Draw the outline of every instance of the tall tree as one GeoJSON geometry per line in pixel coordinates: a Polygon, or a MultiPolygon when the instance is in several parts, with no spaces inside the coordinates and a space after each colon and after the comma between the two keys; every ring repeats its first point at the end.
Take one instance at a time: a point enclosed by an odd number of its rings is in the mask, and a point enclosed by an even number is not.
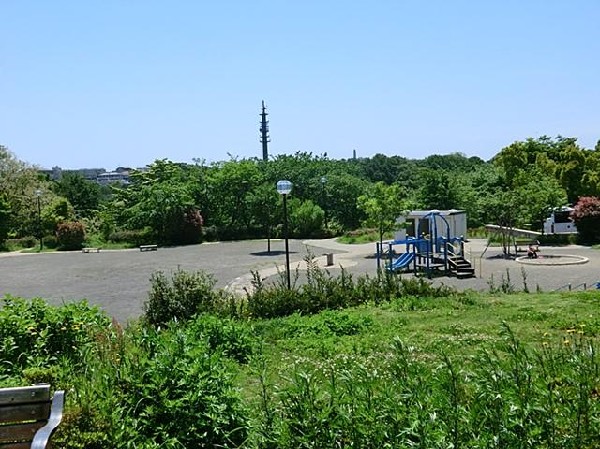
{"type": "Polygon", "coordinates": [[[389,186],[382,182],[377,182],[369,188],[367,193],[358,197],[358,207],[366,213],[367,217],[365,223],[369,226],[373,226],[377,228],[379,233],[379,240],[382,244],[384,234],[395,229],[397,225],[397,218],[401,215],[408,209],[404,194],[400,186],[396,184],[389,186]]]}

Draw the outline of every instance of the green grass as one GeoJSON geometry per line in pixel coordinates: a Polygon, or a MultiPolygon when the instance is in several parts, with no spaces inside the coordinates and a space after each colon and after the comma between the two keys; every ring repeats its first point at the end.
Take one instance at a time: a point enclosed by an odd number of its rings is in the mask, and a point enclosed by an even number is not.
{"type": "Polygon", "coordinates": [[[502,339],[501,330],[506,324],[525,345],[532,348],[539,347],[545,341],[561,339],[574,330],[596,338],[600,333],[600,295],[596,292],[588,292],[497,295],[473,294],[463,298],[400,298],[382,306],[367,306],[341,311],[330,311],[319,315],[303,317],[296,315],[291,317],[255,322],[258,337],[264,341],[265,354],[273,361],[281,359],[284,355],[307,356],[323,360],[336,355],[353,353],[374,354],[385,349],[397,337],[417,347],[431,357],[438,357],[443,353],[455,356],[474,356],[480,349],[494,347],[502,339]],[[335,324],[324,324],[324,319],[331,323],[355,323],[355,332],[345,334],[326,331],[335,324]]]}
{"type": "MultiPolygon", "coordinates": [[[[358,229],[360,230],[352,231],[348,232],[342,236],[338,237],[336,241],[340,243],[347,244],[358,244],[371,243],[379,241],[379,232],[373,229],[358,229]]],[[[394,239],[394,232],[388,232],[384,234],[384,241],[394,239]]]]}

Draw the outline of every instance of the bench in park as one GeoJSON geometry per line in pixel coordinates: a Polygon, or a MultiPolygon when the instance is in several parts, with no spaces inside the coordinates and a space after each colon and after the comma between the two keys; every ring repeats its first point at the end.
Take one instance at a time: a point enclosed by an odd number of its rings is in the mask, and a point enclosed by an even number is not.
{"type": "Polygon", "coordinates": [[[82,253],[94,253],[92,252],[98,253],[100,252],[100,248],[99,248],[86,247],[82,248],[82,253]]]}
{"type": "Polygon", "coordinates": [[[151,244],[153,245],[141,245],[139,248],[141,252],[148,251],[157,251],[158,247],[156,244],[151,244]]]}
{"type": "Polygon", "coordinates": [[[515,251],[518,252],[524,252],[528,251],[528,248],[531,244],[538,252],[539,250],[539,243],[537,240],[527,239],[515,239],[515,251]]]}
{"type": "Polygon", "coordinates": [[[50,393],[50,385],[46,384],[24,387],[0,388],[0,448],[25,448],[40,449],[49,447],[49,440],[56,428],[62,420],[64,400],[64,391],[56,391],[51,398],[50,393]]]}

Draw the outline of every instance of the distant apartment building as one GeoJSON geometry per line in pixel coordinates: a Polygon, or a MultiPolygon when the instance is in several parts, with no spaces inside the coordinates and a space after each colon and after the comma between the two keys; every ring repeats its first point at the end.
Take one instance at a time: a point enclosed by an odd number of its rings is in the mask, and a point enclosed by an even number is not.
{"type": "Polygon", "coordinates": [[[96,181],[101,185],[108,185],[117,182],[124,184],[129,184],[129,171],[114,171],[112,172],[108,172],[102,173],[97,176],[96,181]]]}
{"type": "MultiPolygon", "coordinates": [[[[96,182],[101,185],[108,185],[116,182],[124,184],[128,184],[130,180],[130,172],[134,169],[127,167],[117,167],[114,171],[108,172],[103,168],[63,169],[55,165],[51,170],[45,169],[40,170],[40,172],[46,174],[52,180],[56,181],[60,180],[65,173],[77,173],[87,180],[96,182]]],[[[135,168],[136,171],[147,171],[148,167],[135,168]]]]}

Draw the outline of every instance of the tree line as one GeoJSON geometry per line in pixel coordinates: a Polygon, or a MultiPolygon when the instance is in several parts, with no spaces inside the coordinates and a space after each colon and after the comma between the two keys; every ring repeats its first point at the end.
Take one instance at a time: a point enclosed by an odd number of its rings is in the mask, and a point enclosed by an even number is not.
{"type": "Polygon", "coordinates": [[[232,158],[227,161],[207,164],[204,160],[196,159],[190,164],[157,159],[143,171],[132,171],[128,185],[116,184],[104,188],[72,171],[57,181],[52,181],[33,166],[17,158],[8,148],[0,146],[0,245],[5,245],[7,239],[33,239],[44,237],[49,244],[61,239],[61,233],[82,233],[82,238],[137,244],[150,241],[162,244],[196,243],[204,239],[231,239],[281,237],[283,216],[281,201],[275,187],[277,181],[285,179],[294,183],[288,202],[290,231],[294,237],[334,236],[366,225],[382,230],[389,227],[404,209],[461,209],[467,211],[470,228],[489,223],[540,230],[550,209],[586,199],[587,215],[595,214],[594,198],[600,196],[600,141],[594,149],[584,149],[575,138],[544,137],[511,143],[488,161],[458,153],[414,159],[380,154],[367,158],[337,160],[305,152],[275,156],[270,160],[232,158]]]}

